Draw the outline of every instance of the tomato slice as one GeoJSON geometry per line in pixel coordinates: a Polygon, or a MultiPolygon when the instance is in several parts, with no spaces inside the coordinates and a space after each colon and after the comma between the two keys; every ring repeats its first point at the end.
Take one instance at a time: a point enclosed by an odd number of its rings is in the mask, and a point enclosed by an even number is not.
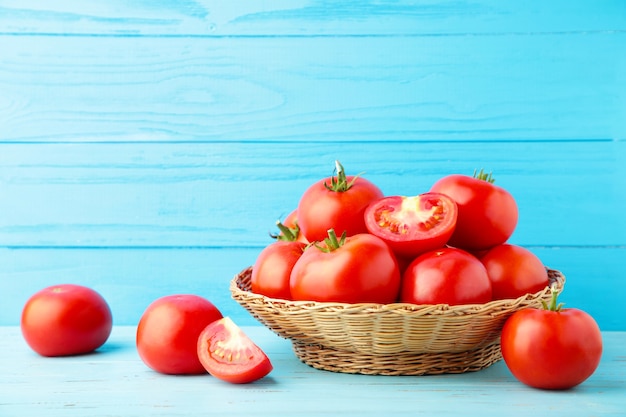
{"type": "Polygon", "coordinates": [[[365,220],[368,231],[384,240],[398,256],[413,258],[425,252],[443,247],[449,240],[454,230],[458,214],[456,203],[449,197],[443,194],[429,192],[416,196],[392,196],[383,198],[371,204],[365,211],[365,220]]]}
{"type": "Polygon", "coordinates": [[[250,383],[264,377],[272,371],[273,367],[267,355],[227,316],[208,325],[200,334],[197,347],[200,361],[204,367],[212,376],[225,381],[236,384],[250,383]]]}

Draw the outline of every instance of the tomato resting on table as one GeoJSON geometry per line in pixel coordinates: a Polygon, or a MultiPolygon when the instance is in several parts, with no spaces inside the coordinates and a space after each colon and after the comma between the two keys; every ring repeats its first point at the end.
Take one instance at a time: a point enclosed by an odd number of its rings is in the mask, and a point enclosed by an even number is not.
{"type": "Polygon", "coordinates": [[[392,196],[383,198],[370,204],[364,214],[368,231],[384,240],[400,257],[413,258],[422,253],[443,247],[452,235],[455,227],[457,216],[457,210],[456,203],[448,196],[437,193],[426,193],[416,196],[392,196]]]}
{"type": "Polygon", "coordinates": [[[439,180],[432,186],[430,191],[444,194],[449,196],[456,202],[458,209],[458,216],[455,229],[448,243],[449,245],[469,251],[481,251],[506,242],[513,233],[518,222],[518,207],[513,197],[507,190],[493,184],[493,179],[490,174],[486,176],[482,171],[474,177],[455,174],[444,177],[439,180]]]}
{"type": "Polygon", "coordinates": [[[337,161],[336,176],[318,181],[308,188],[302,195],[297,208],[297,220],[301,232],[309,242],[321,241],[326,238],[329,229],[334,229],[339,236],[345,232],[348,236],[367,232],[364,217],[364,211],[370,203],[383,197],[382,191],[374,184],[366,179],[359,176],[346,176],[341,164],[337,161]]]}
{"type": "Polygon", "coordinates": [[[403,274],[400,301],[419,305],[430,304],[446,304],[450,305],[473,304],[481,304],[491,301],[492,294],[491,285],[486,269],[478,259],[469,253],[455,248],[444,248],[422,254],[410,263],[403,274]]]}
{"type": "Polygon", "coordinates": [[[598,366],[602,355],[602,338],[600,330],[594,319],[587,313],[581,310],[572,308],[564,309],[556,302],[558,293],[553,291],[551,304],[543,309],[529,308],[515,312],[506,320],[501,333],[501,349],[503,358],[511,373],[521,382],[535,388],[556,390],[569,389],[583,382],[594,373],[598,366]]]}
{"type": "Polygon", "coordinates": [[[528,294],[533,294],[546,288],[549,284],[549,280],[547,271],[541,260],[529,250],[519,246],[508,244],[502,244],[491,249],[480,258],[486,269],[492,284],[493,299],[513,299],[528,294]]]}
{"type": "Polygon", "coordinates": [[[267,355],[227,316],[208,325],[200,334],[197,341],[197,355],[205,370],[215,377],[222,380],[232,383],[240,384],[253,382],[266,376],[272,371],[273,367],[267,355]]]}
{"type": "Polygon", "coordinates": [[[21,317],[21,331],[28,345],[36,352],[43,356],[62,356],[83,354],[91,352],[103,345],[110,335],[112,328],[112,316],[110,308],[104,298],[94,290],[83,286],[71,284],[62,284],[45,288],[31,296],[24,306],[21,317]]]}
{"type": "Polygon", "coordinates": [[[397,260],[391,249],[382,239],[370,234],[359,234],[338,239],[332,228],[328,233],[328,238],[316,246],[309,247],[295,264],[290,277],[290,287],[292,299],[309,301],[355,303],[393,303],[397,298],[400,285],[400,274],[397,260]]]}
{"type": "Polygon", "coordinates": [[[200,334],[205,327],[216,320],[222,318],[221,312],[209,301],[199,296],[190,294],[163,296],[150,304],[143,314],[138,324],[136,336],[136,346],[140,357],[148,367],[158,372],[168,374],[200,374],[206,372],[197,355],[197,341],[200,334]]]}

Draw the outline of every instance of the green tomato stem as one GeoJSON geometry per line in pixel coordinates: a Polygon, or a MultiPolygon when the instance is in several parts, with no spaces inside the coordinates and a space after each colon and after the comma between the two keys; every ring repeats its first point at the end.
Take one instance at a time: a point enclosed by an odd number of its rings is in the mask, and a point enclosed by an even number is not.
{"type": "Polygon", "coordinates": [[[345,169],[337,159],[335,162],[335,170],[336,176],[331,177],[330,181],[331,181],[330,185],[325,182],[324,185],[327,190],[335,192],[346,192],[353,186],[357,179],[362,173],[357,175],[353,177],[351,181],[348,181],[345,173],[345,169]]]}
{"type": "Polygon", "coordinates": [[[277,228],[279,229],[281,233],[277,235],[272,235],[272,237],[279,241],[285,241],[292,242],[297,240],[299,233],[299,228],[296,223],[296,227],[292,229],[286,226],[281,222],[277,219],[276,224],[277,228]]]}
{"type": "Polygon", "coordinates": [[[481,169],[478,173],[475,169],[474,172],[473,177],[477,179],[485,181],[492,184],[495,182],[495,178],[493,178],[492,172],[488,173],[486,173],[481,167],[481,169]]]}
{"type": "Polygon", "coordinates": [[[564,304],[565,303],[557,303],[559,292],[556,286],[552,286],[551,289],[551,297],[550,304],[547,304],[543,299],[542,301],[541,299],[544,310],[548,311],[559,312],[561,311],[564,304]]]}
{"type": "Polygon", "coordinates": [[[345,244],[346,238],[347,236],[345,230],[340,238],[338,238],[335,231],[332,228],[328,230],[328,237],[324,241],[325,246],[321,246],[314,242],[314,246],[325,253],[329,253],[338,249],[345,244]]]}

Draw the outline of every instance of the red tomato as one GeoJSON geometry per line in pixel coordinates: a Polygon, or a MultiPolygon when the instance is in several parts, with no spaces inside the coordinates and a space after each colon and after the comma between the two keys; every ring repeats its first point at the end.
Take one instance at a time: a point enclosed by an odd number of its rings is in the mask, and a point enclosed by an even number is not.
{"type": "Polygon", "coordinates": [[[197,343],[197,354],[205,370],[215,377],[222,380],[232,383],[240,384],[253,382],[266,376],[272,371],[273,367],[267,355],[227,316],[208,325],[199,336],[197,343]]]}
{"type": "Polygon", "coordinates": [[[198,295],[168,295],[158,299],[148,306],[139,322],[136,335],[136,344],[139,355],[146,365],[155,371],[167,374],[199,374],[205,371],[197,356],[197,341],[200,334],[205,327],[216,320],[222,318],[221,312],[209,301],[198,295]]]}
{"type": "Polygon", "coordinates": [[[431,191],[446,194],[456,202],[458,207],[458,217],[455,229],[448,244],[452,246],[471,251],[478,251],[490,248],[506,242],[514,231],[518,220],[518,208],[513,196],[506,190],[493,184],[493,180],[490,175],[486,176],[481,172],[477,178],[461,175],[449,175],[439,180],[432,186],[431,191]]]}
{"type": "Polygon", "coordinates": [[[399,256],[413,258],[422,253],[444,247],[453,233],[457,217],[457,208],[455,202],[448,196],[436,193],[426,193],[415,197],[395,196],[383,198],[369,205],[364,214],[368,231],[384,240],[399,256]]]}
{"type": "Polygon", "coordinates": [[[501,349],[504,361],[514,376],[523,383],[535,388],[559,390],[571,388],[583,382],[594,373],[598,366],[602,355],[602,339],[600,330],[594,319],[584,311],[572,308],[562,309],[556,305],[556,291],[550,306],[546,310],[531,308],[518,311],[511,315],[505,323],[501,335],[501,349]]]}
{"type": "Polygon", "coordinates": [[[548,273],[541,260],[529,250],[519,246],[508,244],[502,244],[493,248],[480,258],[486,269],[492,284],[493,295],[493,299],[514,299],[526,294],[532,294],[542,290],[549,285],[548,273]]]}
{"type": "Polygon", "coordinates": [[[400,274],[397,261],[392,251],[384,241],[372,234],[358,234],[338,240],[332,229],[327,239],[317,247],[307,249],[293,267],[290,280],[291,295],[294,300],[305,300],[325,302],[362,303],[391,303],[397,299],[400,283],[400,274]]]}
{"type": "Polygon", "coordinates": [[[252,292],[274,298],[285,299],[290,300],[291,296],[289,284],[291,271],[295,263],[301,256],[306,246],[304,243],[295,241],[278,241],[269,245],[263,249],[257,258],[253,267],[251,277],[251,288],[252,292]]]}
{"type": "Polygon", "coordinates": [[[21,317],[21,331],[28,345],[36,352],[43,356],[61,356],[82,354],[91,352],[103,345],[110,335],[112,328],[112,316],[110,308],[104,298],[94,290],[83,286],[71,284],[62,284],[46,288],[34,294],[25,304],[21,317]]]}
{"type": "Polygon", "coordinates": [[[415,304],[446,304],[450,305],[473,304],[481,304],[491,301],[492,292],[491,285],[486,269],[476,257],[462,250],[454,248],[445,248],[421,254],[408,266],[403,275],[400,301],[415,304]]]}
{"type": "Polygon", "coordinates": [[[309,242],[322,241],[328,236],[328,229],[334,229],[339,236],[345,231],[348,236],[367,232],[364,216],[365,209],[371,203],[383,197],[382,191],[370,181],[358,176],[346,176],[342,166],[337,161],[337,176],[318,181],[306,190],[303,194],[297,208],[297,218],[301,231],[309,242]]]}

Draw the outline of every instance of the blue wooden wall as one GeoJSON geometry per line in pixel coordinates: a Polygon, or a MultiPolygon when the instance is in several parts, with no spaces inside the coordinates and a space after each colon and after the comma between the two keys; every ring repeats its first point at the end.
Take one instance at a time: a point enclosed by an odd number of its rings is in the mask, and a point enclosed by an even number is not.
{"type": "Polygon", "coordinates": [[[562,301],[592,313],[603,330],[625,330],[626,262],[626,2],[616,1],[399,1],[394,2],[301,0],[297,1],[79,1],[6,1],[0,1],[0,325],[17,325],[24,301],[39,288],[63,282],[81,283],[99,290],[111,304],[116,324],[135,324],[146,306],[157,297],[173,293],[196,293],[207,297],[242,325],[256,322],[229,297],[228,284],[233,275],[254,262],[276,220],[294,209],[303,190],[312,182],[331,173],[338,158],[350,173],[364,172],[388,194],[419,194],[442,175],[492,169],[498,184],[510,190],[519,202],[520,222],[511,242],[529,247],[550,267],[561,270],[568,278],[562,301]]]}

